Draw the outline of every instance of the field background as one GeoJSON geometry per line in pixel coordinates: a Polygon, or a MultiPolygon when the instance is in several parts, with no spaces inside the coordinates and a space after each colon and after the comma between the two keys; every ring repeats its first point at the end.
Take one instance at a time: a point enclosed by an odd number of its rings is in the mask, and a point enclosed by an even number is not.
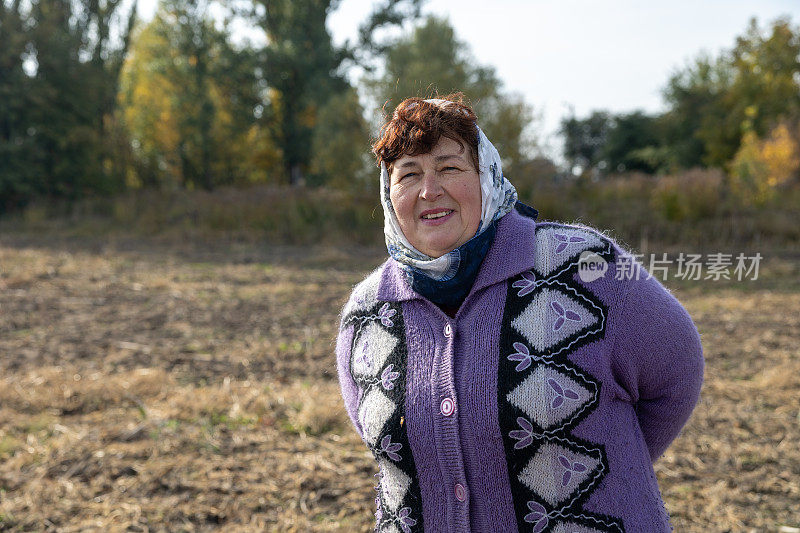
{"type": "MultiPolygon", "coordinates": [[[[352,286],[384,259],[379,246],[289,246],[223,238],[183,239],[115,235],[89,236],[75,229],[42,233],[18,228],[0,235],[0,531],[370,531],[373,521],[375,464],[344,412],[336,379],[333,346],[338,314],[352,286]]],[[[788,246],[762,251],[763,258],[758,281],[666,282],[694,318],[702,337],[708,369],[701,401],[684,432],[655,467],[676,532],[796,531],[800,526],[800,353],[800,256],[788,246]]]]}

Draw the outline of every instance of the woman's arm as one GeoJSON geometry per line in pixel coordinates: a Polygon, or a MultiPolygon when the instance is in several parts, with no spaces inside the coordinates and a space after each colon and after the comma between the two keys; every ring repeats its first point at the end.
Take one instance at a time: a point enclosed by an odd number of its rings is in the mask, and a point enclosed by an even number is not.
{"type": "Polygon", "coordinates": [[[358,407],[358,388],[350,372],[350,354],[354,327],[352,324],[346,326],[341,324],[336,345],[337,369],[340,386],[345,408],[358,434],[363,437],[362,429],[358,421],[357,411],[358,407]]]}
{"type": "Polygon", "coordinates": [[[672,294],[654,277],[649,277],[644,269],[637,265],[639,279],[630,279],[623,282],[628,285],[620,312],[613,317],[617,321],[612,356],[612,364],[617,381],[627,392],[635,407],[637,417],[652,460],[659,458],[680,432],[698,401],[702,384],[704,364],[699,333],[687,312],[672,294]]]}
{"type": "Polygon", "coordinates": [[[384,264],[376,269],[353,289],[348,301],[341,313],[339,331],[336,346],[337,368],[340,385],[345,408],[358,434],[363,438],[363,431],[358,419],[359,391],[350,371],[350,360],[355,326],[345,322],[352,313],[369,308],[377,302],[376,295],[384,264]]]}

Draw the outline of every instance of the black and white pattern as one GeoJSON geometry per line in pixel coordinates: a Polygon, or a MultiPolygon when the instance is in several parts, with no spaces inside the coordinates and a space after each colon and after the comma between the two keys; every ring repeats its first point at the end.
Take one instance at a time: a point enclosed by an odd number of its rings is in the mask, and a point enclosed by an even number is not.
{"type": "Polygon", "coordinates": [[[576,438],[572,431],[598,404],[601,382],[569,360],[567,356],[579,347],[604,337],[608,310],[592,293],[573,280],[582,252],[593,252],[610,263],[614,258],[612,243],[596,232],[586,229],[542,222],[536,229],[536,255],[533,269],[509,281],[501,335],[498,386],[499,415],[519,531],[567,533],[625,532],[620,519],[583,510],[583,504],[608,472],[608,463],[603,445],[576,438]]]}
{"type": "Polygon", "coordinates": [[[353,325],[354,331],[350,355],[350,372],[358,387],[359,393],[357,416],[364,440],[374,455],[379,466],[376,506],[376,531],[390,533],[423,532],[422,503],[415,465],[408,441],[404,417],[407,348],[401,308],[399,304],[380,302],[375,299],[375,284],[368,279],[360,287],[352,304],[345,309],[344,326],[353,325]]]}

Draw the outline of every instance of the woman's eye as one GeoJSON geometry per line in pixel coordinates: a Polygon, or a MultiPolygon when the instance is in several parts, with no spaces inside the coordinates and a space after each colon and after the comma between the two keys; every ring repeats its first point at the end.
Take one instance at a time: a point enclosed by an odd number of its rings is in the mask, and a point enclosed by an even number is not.
{"type": "Polygon", "coordinates": [[[413,172],[409,173],[408,173],[401,176],[401,180],[406,178],[416,176],[417,173],[413,172]]]}
{"type": "Polygon", "coordinates": [[[460,170],[456,167],[450,166],[446,167],[445,167],[441,170],[446,171],[456,171],[460,170]]]}

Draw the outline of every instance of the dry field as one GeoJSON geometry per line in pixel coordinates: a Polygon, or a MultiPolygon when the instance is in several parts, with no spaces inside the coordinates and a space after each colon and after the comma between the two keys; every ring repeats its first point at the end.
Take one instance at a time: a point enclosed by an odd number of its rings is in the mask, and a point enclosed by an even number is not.
{"type": "MultiPolygon", "coordinates": [[[[338,394],[333,349],[337,315],[352,285],[381,260],[380,250],[318,251],[227,243],[172,245],[138,241],[63,240],[2,235],[0,245],[0,531],[370,531],[374,501],[374,463],[349,424],[338,394]]],[[[655,468],[677,532],[800,531],[800,508],[800,271],[798,258],[766,258],[758,282],[682,284],[674,290],[695,319],[702,335],[707,359],[707,379],[701,402],[688,427],[655,468]]]]}

